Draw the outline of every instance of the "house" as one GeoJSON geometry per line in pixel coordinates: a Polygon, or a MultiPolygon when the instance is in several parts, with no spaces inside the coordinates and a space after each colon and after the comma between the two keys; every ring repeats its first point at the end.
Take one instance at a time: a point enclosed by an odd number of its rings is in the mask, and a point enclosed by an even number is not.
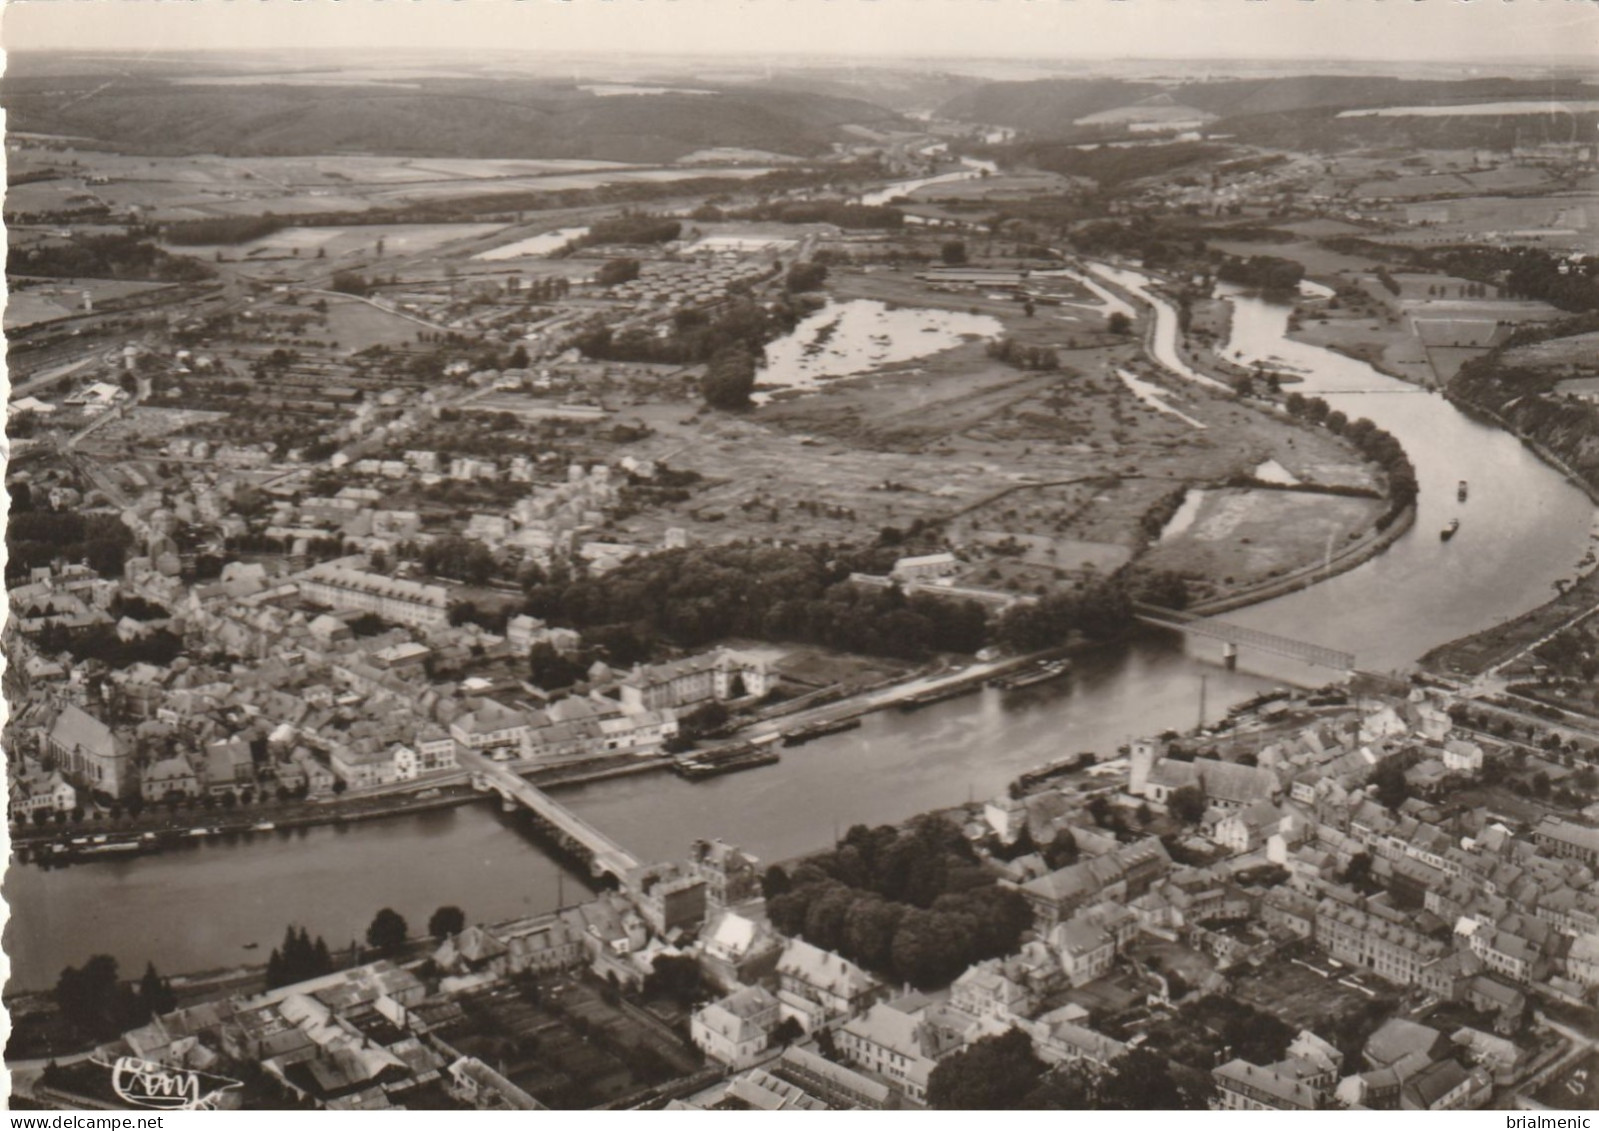
{"type": "Polygon", "coordinates": [[[1037,1006],[1037,996],[1025,976],[1015,976],[1002,959],[993,959],[971,966],[952,984],[950,1002],[952,1007],[976,1019],[988,1019],[1005,1022],[1030,1016],[1037,1006]]]}
{"type": "Polygon", "coordinates": [[[1535,843],[1546,853],[1558,857],[1578,859],[1590,865],[1599,864],[1599,829],[1582,826],[1554,817],[1546,817],[1535,829],[1533,834],[1535,843]]]}
{"type": "Polygon", "coordinates": [[[1457,1110],[1476,1107],[1492,1088],[1491,1077],[1482,1070],[1470,1071],[1452,1059],[1444,1058],[1436,1061],[1404,1081],[1400,1089],[1400,1109],[1408,1111],[1434,1111],[1457,1110]]]}
{"type": "Polygon", "coordinates": [[[868,1008],[883,992],[882,984],[851,961],[799,939],[793,939],[787,944],[777,966],[778,994],[784,1016],[795,1018],[807,1032],[837,1017],[852,1017],[868,1008]]]}
{"type": "Polygon", "coordinates": [[[1238,1057],[1212,1070],[1212,1076],[1217,1092],[1212,1106],[1218,1110],[1258,1110],[1311,1111],[1317,1107],[1316,1091],[1290,1073],[1279,1070],[1276,1066],[1254,1065],[1238,1057]]]}
{"type": "Polygon", "coordinates": [[[1128,792],[1143,798],[1155,806],[1165,806],[1179,789],[1191,787],[1199,789],[1209,806],[1225,810],[1238,810],[1264,802],[1280,804],[1284,795],[1282,784],[1273,770],[1207,758],[1197,758],[1190,762],[1156,756],[1156,744],[1146,741],[1133,744],[1129,757],[1128,792]]]}
{"type": "Polygon", "coordinates": [[[1404,1018],[1391,1018],[1376,1029],[1368,1038],[1362,1052],[1363,1059],[1373,1069],[1389,1068],[1404,1062],[1428,1062],[1447,1055],[1450,1051],[1450,1042],[1443,1032],[1404,1018]]]}
{"type": "Polygon", "coordinates": [[[1171,860],[1159,838],[1148,837],[1130,844],[1120,846],[1105,855],[1082,861],[1039,877],[1020,886],[1018,890],[1034,909],[1036,930],[1046,931],[1081,907],[1107,899],[1133,900],[1145,893],[1151,885],[1170,871],[1171,860]]]}
{"type": "Polygon", "coordinates": [[[368,746],[364,742],[350,745],[339,744],[330,751],[330,764],[333,771],[349,788],[358,789],[392,784],[400,780],[394,749],[380,745],[368,746]]]}
{"type": "Polygon", "coordinates": [[[1238,855],[1248,853],[1265,844],[1270,837],[1280,834],[1292,823],[1293,818],[1274,803],[1268,800],[1244,808],[1231,811],[1217,823],[1211,838],[1238,855]]]}
{"type": "Polygon", "coordinates": [[[842,1058],[885,1079],[912,1101],[925,1104],[927,1084],[938,1061],[964,1046],[968,1021],[918,994],[910,994],[892,1001],[878,1001],[864,1014],[849,1020],[835,1033],[835,1044],[842,1058]]]}
{"type": "Polygon", "coordinates": [[[96,792],[119,796],[129,784],[132,752],[128,742],[99,720],[74,704],[68,704],[56,718],[45,738],[45,748],[65,775],[96,792]]]}
{"type": "Polygon", "coordinates": [[[939,553],[901,558],[897,560],[889,577],[901,582],[934,581],[954,575],[960,568],[960,560],[952,553],[939,553]]]}
{"type": "Polygon", "coordinates": [[[636,668],[619,683],[620,701],[625,712],[632,713],[695,706],[712,700],[723,701],[747,696],[757,698],[765,696],[775,684],[776,678],[766,659],[725,649],[666,663],[636,668]]]}
{"type": "Polygon", "coordinates": [[[302,597],[307,601],[335,609],[370,612],[385,620],[417,627],[440,627],[448,624],[449,592],[444,586],[428,585],[360,570],[336,561],[321,564],[295,577],[302,597]]]}
{"type": "Polygon", "coordinates": [[[766,921],[725,908],[711,913],[697,943],[701,968],[708,981],[729,993],[738,986],[773,980],[784,943],[766,921]]]}
{"type": "Polygon", "coordinates": [[[29,816],[37,812],[69,812],[77,807],[77,792],[58,771],[51,773],[36,771],[29,774],[12,774],[10,803],[13,820],[29,816]]]}
{"type": "Polygon", "coordinates": [[[1056,925],[1049,933],[1049,944],[1058,954],[1062,969],[1073,986],[1082,986],[1108,973],[1116,955],[1115,942],[1109,933],[1083,918],[1074,918],[1056,925]]]}
{"type": "Polygon", "coordinates": [[[201,793],[201,784],[187,757],[180,754],[153,763],[143,773],[141,779],[141,795],[146,802],[159,802],[171,797],[194,797],[201,793]]]}
{"type": "Polygon", "coordinates": [[[763,987],[755,986],[744,988],[695,1012],[691,1019],[690,1031],[692,1041],[708,1058],[737,1069],[746,1068],[755,1063],[768,1046],[771,1032],[779,1022],[779,1001],[763,987]]]}
{"type": "Polygon", "coordinates": [[[529,717],[523,712],[485,699],[480,707],[456,718],[450,725],[450,733],[455,742],[465,749],[509,758],[518,756],[529,731],[529,717]]]}
{"type": "Polygon", "coordinates": [[[894,1107],[893,1091],[885,1084],[796,1045],[788,1047],[770,1069],[774,1075],[804,1089],[834,1110],[884,1110],[894,1107]]]}
{"type": "Polygon", "coordinates": [[[759,859],[717,838],[695,841],[692,847],[693,865],[706,882],[707,906],[713,910],[750,901],[761,896],[759,859]]]}
{"type": "Polygon", "coordinates": [[[1574,939],[1566,956],[1567,972],[1570,977],[1582,985],[1590,987],[1599,985],[1599,934],[1587,933],[1574,939]]]}
{"type": "Polygon", "coordinates": [[[254,764],[249,742],[242,739],[231,739],[209,743],[204,749],[204,778],[207,791],[215,796],[255,784],[254,764]]]}

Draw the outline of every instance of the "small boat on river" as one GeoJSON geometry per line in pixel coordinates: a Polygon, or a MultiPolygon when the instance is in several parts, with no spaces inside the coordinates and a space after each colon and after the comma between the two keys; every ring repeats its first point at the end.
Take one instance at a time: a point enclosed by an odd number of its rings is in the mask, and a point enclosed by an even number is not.
{"type": "Polygon", "coordinates": [[[1458,502],[1464,503],[1467,499],[1468,495],[1468,485],[1466,480],[1462,480],[1458,482],[1457,495],[1458,502]]]}
{"type": "Polygon", "coordinates": [[[1457,518],[1451,520],[1449,524],[1442,529],[1439,536],[1441,541],[1448,541],[1455,535],[1460,526],[1460,520],[1457,518]]]}

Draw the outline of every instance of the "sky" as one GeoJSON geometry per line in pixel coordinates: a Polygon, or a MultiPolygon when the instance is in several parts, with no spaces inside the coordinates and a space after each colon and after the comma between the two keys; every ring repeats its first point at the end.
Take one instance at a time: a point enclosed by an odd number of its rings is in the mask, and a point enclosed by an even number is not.
{"type": "Polygon", "coordinates": [[[638,54],[940,56],[947,57],[1447,60],[1553,60],[1593,53],[1599,75],[1599,0],[7,0],[0,22],[0,39],[6,49],[81,49],[126,52],[236,48],[510,49],[532,53],[603,52],[638,54]]]}

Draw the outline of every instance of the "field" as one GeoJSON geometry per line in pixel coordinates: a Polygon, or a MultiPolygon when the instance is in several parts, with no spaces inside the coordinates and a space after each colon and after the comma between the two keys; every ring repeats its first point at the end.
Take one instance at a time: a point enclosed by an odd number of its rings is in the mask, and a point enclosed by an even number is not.
{"type": "Polygon", "coordinates": [[[666,181],[709,175],[742,179],[770,172],[770,167],[643,167],[598,160],[501,160],[365,156],[289,157],[175,156],[156,159],[92,150],[32,151],[13,142],[8,148],[13,177],[29,170],[62,167],[76,161],[83,166],[74,176],[19,185],[7,190],[6,213],[53,211],[71,206],[69,198],[82,197],[78,204],[100,202],[119,212],[135,206],[156,222],[219,215],[255,215],[270,211],[280,215],[369,210],[443,198],[512,191],[539,192],[591,188],[611,182],[666,181]],[[105,183],[86,184],[85,177],[107,178],[105,183]]]}
{"type": "Polygon", "coordinates": [[[355,353],[375,345],[395,345],[399,343],[414,341],[421,327],[411,320],[376,308],[368,303],[353,299],[328,299],[327,327],[321,332],[325,340],[337,342],[340,350],[355,353]]]}
{"type": "Polygon", "coordinates": [[[1504,357],[1505,365],[1513,367],[1530,367],[1592,372],[1599,362],[1599,331],[1574,335],[1516,348],[1507,352],[1504,357]]]}
{"type": "Polygon", "coordinates": [[[382,240],[384,256],[398,257],[433,252],[452,243],[483,238],[501,229],[498,224],[428,224],[424,225],[365,225],[349,227],[289,227],[266,237],[236,245],[167,246],[170,251],[211,260],[219,254],[225,259],[252,261],[298,257],[315,258],[320,255],[331,262],[347,257],[371,258],[378,255],[377,243],[382,240]]]}
{"type": "Polygon", "coordinates": [[[1320,495],[1289,491],[1231,489],[1205,492],[1191,526],[1153,546],[1144,560],[1151,568],[1219,579],[1229,588],[1272,579],[1317,559],[1330,546],[1334,551],[1370,527],[1385,505],[1378,500],[1320,495]]]}
{"type": "MultiPolygon", "coordinates": [[[[854,539],[863,532],[949,517],[948,536],[972,561],[965,582],[1028,592],[1082,569],[1110,572],[1140,552],[1147,535],[1143,518],[1184,484],[1218,482],[1270,459],[1315,482],[1371,485],[1370,473],[1327,435],[1299,430],[1186,382],[1162,377],[1136,359],[1137,346],[1123,338],[1069,350],[1071,330],[1041,314],[1028,319],[1008,297],[932,290],[901,272],[836,272],[828,283],[837,298],[869,298],[925,312],[942,307],[990,315],[1021,343],[1057,348],[1063,369],[1027,372],[990,358],[983,343],[971,342],[859,377],[828,382],[818,392],[776,401],[743,418],[702,413],[679,404],[634,404],[627,411],[654,431],[627,451],[705,476],[685,500],[634,514],[613,523],[611,536],[654,544],[668,527],[681,526],[695,540],[788,536],[801,527],[807,540],[854,539]],[[1194,424],[1140,403],[1114,370],[1141,365],[1147,382],[1194,424]]],[[[1340,538],[1374,503],[1317,498],[1308,525],[1275,513],[1246,528],[1261,571],[1319,560],[1330,524],[1340,538]]]]}

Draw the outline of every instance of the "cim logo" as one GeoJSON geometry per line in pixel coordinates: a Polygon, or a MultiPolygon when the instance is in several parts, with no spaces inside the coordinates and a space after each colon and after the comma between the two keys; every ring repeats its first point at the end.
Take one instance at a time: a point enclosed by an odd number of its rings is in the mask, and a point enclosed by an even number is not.
{"type": "Polygon", "coordinates": [[[117,1059],[111,1067],[111,1084],[116,1095],[133,1106],[164,1110],[210,1110],[215,1108],[218,1097],[225,1091],[243,1086],[238,1081],[191,1069],[175,1068],[134,1057],[123,1056],[117,1059]]]}

